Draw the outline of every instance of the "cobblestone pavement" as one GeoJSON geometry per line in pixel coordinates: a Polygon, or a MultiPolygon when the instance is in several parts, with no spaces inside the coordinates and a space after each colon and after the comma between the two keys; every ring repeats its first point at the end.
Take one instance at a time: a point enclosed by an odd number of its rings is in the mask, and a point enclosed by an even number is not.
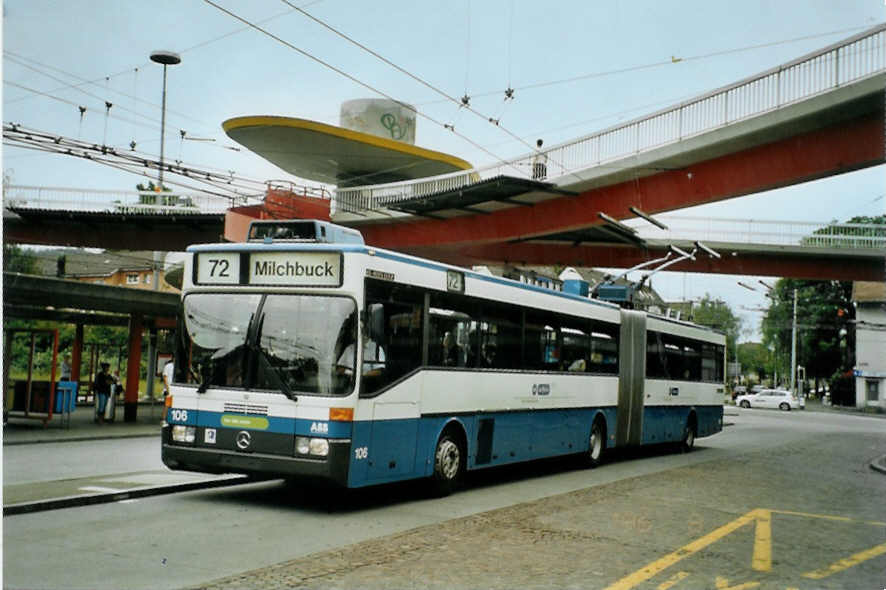
{"type": "Polygon", "coordinates": [[[198,586],[205,589],[350,588],[640,588],[800,588],[880,588],[886,568],[886,513],[881,502],[886,492],[886,477],[868,467],[867,461],[886,451],[884,436],[860,435],[852,441],[831,435],[780,448],[779,456],[757,454],[730,462],[705,463],[555,496],[424,527],[312,555],[198,586]],[[853,552],[863,556],[844,569],[832,565],[853,552]],[[809,576],[825,567],[824,577],[814,582],[809,576]],[[677,566],[659,561],[670,554],[677,566]],[[864,458],[855,459],[859,448],[864,449],[864,458]],[[815,545],[805,545],[803,539],[815,539],[815,545]],[[801,495],[797,484],[804,481],[801,495]]]}

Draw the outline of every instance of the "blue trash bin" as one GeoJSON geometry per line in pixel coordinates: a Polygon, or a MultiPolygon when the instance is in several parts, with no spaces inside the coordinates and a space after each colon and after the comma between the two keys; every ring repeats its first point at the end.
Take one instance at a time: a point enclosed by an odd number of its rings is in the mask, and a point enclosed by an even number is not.
{"type": "Polygon", "coordinates": [[[56,386],[54,413],[74,412],[76,405],[78,383],[73,381],[59,381],[56,386]]]}

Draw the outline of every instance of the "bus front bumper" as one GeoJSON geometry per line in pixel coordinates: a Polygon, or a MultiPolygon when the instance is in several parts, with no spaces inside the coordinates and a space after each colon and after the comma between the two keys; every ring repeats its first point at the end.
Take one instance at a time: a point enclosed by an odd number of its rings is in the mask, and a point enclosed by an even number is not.
{"type": "Polygon", "coordinates": [[[351,442],[330,440],[329,456],[323,459],[292,457],[260,453],[246,453],[221,449],[190,446],[163,442],[161,455],[163,462],[169,469],[219,474],[224,473],[234,473],[264,476],[272,476],[296,479],[300,478],[324,480],[333,482],[343,486],[347,485],[351,442]]]}

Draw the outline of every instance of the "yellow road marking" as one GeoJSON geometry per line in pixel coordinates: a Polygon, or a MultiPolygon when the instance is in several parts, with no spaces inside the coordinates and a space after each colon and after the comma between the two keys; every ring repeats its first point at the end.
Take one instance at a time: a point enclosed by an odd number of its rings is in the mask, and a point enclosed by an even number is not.
{"type": "Polygon", "coordinates": [[[718,575],[715,579],[715,587],[719,590],[748,590],[759,586],[761,582],[748,582],[740,584],[736,586],[729,586],[730,582],[725,578],[718,575]]]}
{"type": "Polygon", "coordinates": [[[886,526],[886,522],[870,521],[860,521],[846,517],[827,515],[814,514],[801,512],[780,510],[771,510],[772,513],[796,516],[829,520],[844,522],[855,523],[861,522],[862,523],[875,526],[886,526]]]}
{"type": "Polygon", "coordinates": [[[698,552],[740,528],[752,522],[759,517],[761,512],[769,512],[755,509],[698,539],[687,544],[673,552],[653,562],[641,569],[628,575],[609,586],[604,590],[628,590],[649,579],[670,566],[698,552]]]}
{"type": "Polygon", "coordinates": [[[752,570],[766,572],[771,571],[772,567],[772,550],[771,511],[767,510],[758,510],[758,515],[756,519],[755,537],[752,561],[752,570]]]}
{"type": "Polygon", "coordinates": [[[811,579],[822,579],[829,576],[859,564],[865,561],[880,555],[886,553],[886,543],[885,543],[855,554],[847,558],[842,559],[835,562],[826,568],[809,572],[803,574],[803,577],[811,579]]]}
{"type": "MultiPolygon", "coordinates": [[[[753,522],[755,526],[755,533],[752,560],[752,568],[756,571],[770,572],[772,568],[772,513],[850,523],[860,523],[877,526],[886,526],[883,522],[857,520],[845,517],[779,510],[755,509],[670,553],[608,586],[605,590],[630,590],[678,562],[702,550],[742,527],[753,522]]],[[[857,565],[865,561],[886,553],[886,544],[882,544],[840,560],[823,569],[808,572],[802,575],[810,579],[821,579],[857,565]]],[[[760,582],[749,582],[730,588],[728,579],[717,576],[716,581],[718,590],[740,590],[758,587],[760,582]]],[[[658,590],[667,590],[690,575],[685,572],[680,572],[658,585],[658,590]]]]}
{"type": "Polygon", "coordinates": [[[684,571],[680,571],[666,581],[660,584],[657,588],[657,590],[667,590],[669,589],[690,575],[689,573],[684,571]]]}

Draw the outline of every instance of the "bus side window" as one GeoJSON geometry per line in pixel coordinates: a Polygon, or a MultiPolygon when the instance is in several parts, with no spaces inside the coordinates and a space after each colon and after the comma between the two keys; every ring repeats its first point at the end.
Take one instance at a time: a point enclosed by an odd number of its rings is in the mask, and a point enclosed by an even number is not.
{"type": "Polygon", "coordinates": [[[360,393],[374,393],[420,366],[422,361],[422,329],[423,291],[406,285],[371,279],[366,279],[366,314],[364,322],[364,333],[372,336],[363,353],[363,383],[360,393]]]}

